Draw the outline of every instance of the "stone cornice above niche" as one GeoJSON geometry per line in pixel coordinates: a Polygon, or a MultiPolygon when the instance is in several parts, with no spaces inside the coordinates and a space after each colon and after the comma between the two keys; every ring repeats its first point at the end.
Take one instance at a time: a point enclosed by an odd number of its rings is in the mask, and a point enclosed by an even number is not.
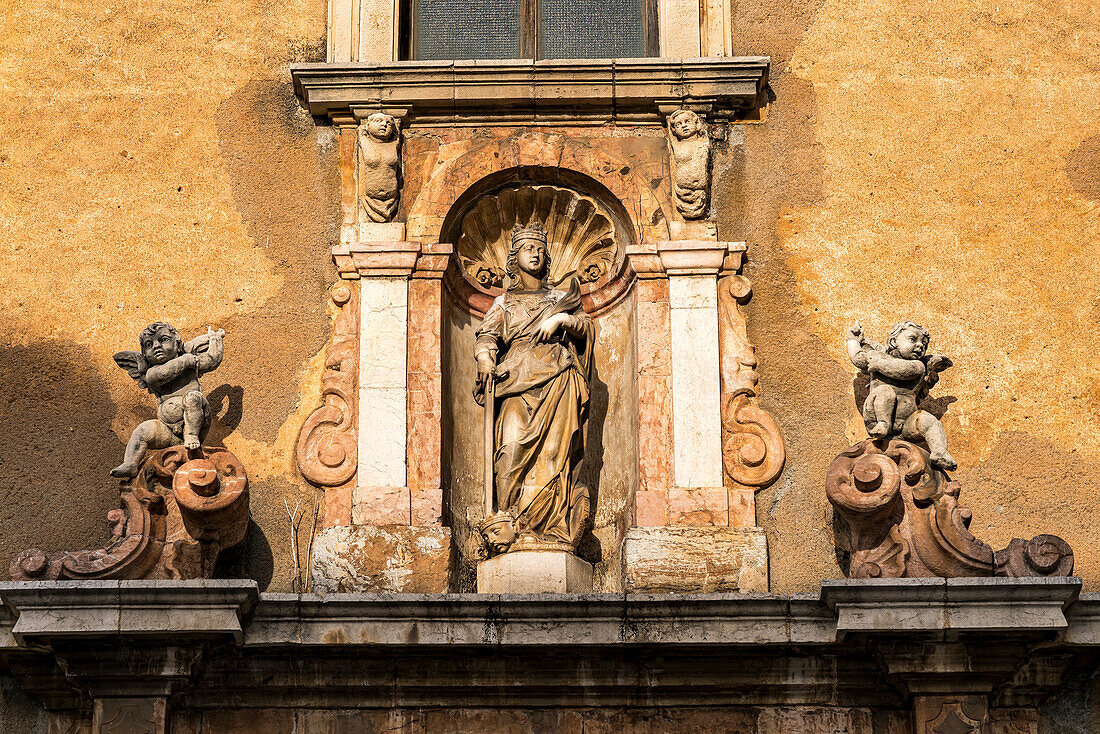
{"type": "Polygon", "coordinates": [[[538,124],[555,125],[615,123],[637,125],[661,125],[668,110],[688,107],[712,120],[741,119],[764,105],[770,61],[769,57],[719,57],[688,59],[662,58],[553,61],[509,60],[505,61],[401,62],[385,64],[341,63],[294,64],[290,69],[295,91],[314,116],[328,118],[336,125],[353,125],[379,109],[406,120],[407,124],[517,125],[538,124]]]}

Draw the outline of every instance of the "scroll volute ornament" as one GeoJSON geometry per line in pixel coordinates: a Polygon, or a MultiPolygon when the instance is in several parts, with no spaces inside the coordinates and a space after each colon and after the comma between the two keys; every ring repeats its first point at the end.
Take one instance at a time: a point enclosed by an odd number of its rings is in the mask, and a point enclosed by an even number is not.
{"type": "Polygon", "coordinates": [[[10,569],[13,580],[198,579],[211,577],[219,552],[244,540],[249,522],[248,480],[242,463],[225,448],[204,446],[194,452],[178,446],[147,453],[134,478],[120,481],[121,509],[112,510],[108,515],[113,540],[102,549],[46,553],[33,547],[15,557],[10,569]]]}
{"type": "Polygon", "coordinates": [[[778,424],[758,403],[756,359],[755,349],[747,337],[746,317],[741,306],[751,297],[751,282],[745,277],[734,273],[719,280],[719,336],[721,359],[722,405],[721,409],[723,464],[726,481],[734,486],[755,489],[767,487],[779,476],[785,461],[784,441],[778,424]]]}
{"type": "Polygon", "coordinates": [[[336,487],[350,482],[356,474],[358,439],[357,429],[358,395],[359,329],[360,312],[358,284],[341,282],[334,286],[330,294],[334,304],[340,309],[335,321],[333,342],[327,354],[322,382],[322,403],[306,420],[301,428],[296,446],[296,460],[300,473],[312,484],[322,487],[336,487]]]}
{"type": "Polygon", "coordinates": [[[901,439],[877,440],[868,439],[841,453],[830,465],[826,479],[826,495],[839,516],[834,524],[837,547],[850,555],[847,575],[852,578],[1023,576],[1062,576],[1072,574],[1073,554],[1067,543],[1054,535],[1039,535],[1029,541],[1014,538],[1006,549],[996,552],[968,531],[973,513],[959,502],[960,485],[932,463],[928,449],[901,439]]]}

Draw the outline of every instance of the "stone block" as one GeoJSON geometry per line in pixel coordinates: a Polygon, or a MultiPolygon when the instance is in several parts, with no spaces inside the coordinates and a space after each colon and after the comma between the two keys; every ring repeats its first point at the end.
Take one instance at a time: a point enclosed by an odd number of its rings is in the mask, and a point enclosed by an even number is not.
{"type": "Polygon", "coordinates": [[[450,529],[442,527],[394,526],[363,526],[327,528],[317,535],[313,548],[312,566],[313,590],[318,593],[352,592],[441,593],[449,591],[452,542],[450,529]]]}
{"type": "Polygon", "coordinates": [[[567,551],[541,550],[506,553],[479,563],[477,570],[477,593],[510,594],[547,593],[588,593],[592,591],[593,566],[567,551]]]}
{"type": "Polygon", "coordinates": [[[325,489],[324,497],[324,505],[323,528],[352,525],[352,488],[348,486],[325,489]]]}
{"type": "Polygon", "coordinates": [[[382,223],[368,222],[359,224],[359,240],[363,242],[402,242],[405,238],[405,222],[392,222],[382,223]]]}
{"type": "Polygon", "coordinates": [[[639,490],[635,496],[635,517],[634,524],[640,526],[664,526],[667,522],[668,509],[666,492],[656,491],[639,490]]]}
{"type": "Polygon", "coordinates": [[[356,486],[353,492],[352,515],[352,524],[357,525],[389,526],[411,524],[411,495],[409,487],[377,486],[356,486]]]}
{"type": "Polygon", "coordinates": [[[623,546],[625,591],[630,593],[645,592],[670,592],[693,593],[720,592],[767,592],[768,586],[767,544],[764,530],[757,528],[699,527],[678,526],[674,527],[636,527],[628,529],[623,546]]]}
{"type": "Polygon", "coordinates": [[[723,487],[709,488],[687,488],[673,487],[668,494],[668,516],[670,525],[705,526],[724,526],[729,525],[728,491],[723,487]]]}

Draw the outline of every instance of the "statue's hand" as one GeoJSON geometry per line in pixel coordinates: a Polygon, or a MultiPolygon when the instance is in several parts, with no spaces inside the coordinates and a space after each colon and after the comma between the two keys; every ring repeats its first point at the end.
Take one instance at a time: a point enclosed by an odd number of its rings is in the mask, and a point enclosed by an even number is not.
{"type": "Polygon", "coordinates": [[[559,313],[546,318],[540,325],[536,333],[536,342],[542,342],[549,341],[559,329],[563,327],[569,318],[567,314],[559,313]]]}
{"type": "Polygon", "coordinates": [[[854,325],[849,328],[847,334],[847,338],[862,341],[863,335],[861,324],[857,321],[854,325]]]}
{"type": "Polygon", "coordinates": [[[477,357],[477,381],[479,385],[484,383],[488,376],[495,373],[495,363],[491,354],[487,352],[481,352],[477,357]]]}

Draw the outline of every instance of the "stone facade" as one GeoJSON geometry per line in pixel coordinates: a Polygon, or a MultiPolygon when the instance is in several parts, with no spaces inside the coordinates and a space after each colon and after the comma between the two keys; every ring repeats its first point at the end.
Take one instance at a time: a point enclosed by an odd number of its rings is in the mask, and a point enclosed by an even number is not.
{"type": "MultiPolygon", "coordinates": [[[[1086,590],[1096,584],[1097,421],[1094,260],[1100,153],[1089,2],[987,7],[951,0],[935,13],[901,2],[659,0],[652,5],[660,59],[397,63],[403,2],[244,0],[209,18],[191,8],[87,0],[13,8],[5,30],[9,112],[0,112],[5,335],[0,352],[6,414],[0,438],[1,560],[17,579],[63,568],[65,553],[16,555],[25,548],[100,548],[99,561],[120,549],[95,517],[121,527],[113,488],[94,480],[115,462],[132,427],[151,416],[110,355],[140,325],[166,317],[190,333],[211,324],[232,334],[234,349],[208,385],[210,441],[247,468],[250,518],[239,513],[182,576],[246,577],[255,583],[17,583],[0,590],[0,732],[436,731],[1059,732],[1093,730],[1095,599],[1074,580],[918,579],[820,584],[851,571],[851,550],[868,576],[991,575],[1081,573],[1086,590]],[[468,257],[465,217],[503,192],[552,188],[598,209],[608,229],[575,265],[599,335],[581,481],[591,489],[591,516],[576,553],[593,570],[586,598],[475,596],[485,466],[480,411],[470,399],[472,334],[503,285],[490,262],[468,257]],[[863,431],[851,399],[853,371],[835,337],[859,313],[876,333],[905,315],[929,326],[956,361],[933,399],[960,468],[938,497],[956,534],[900,567],[888,532],[862,548],[821,491],[829,461],[863,431]]],[[[180,576],[165,548],[192,536],[129,531],[123,539],[154,539],[139,575],[180,576]]],[[[172,528],[184,528],[187,510],[170,505],[172,528]]]]}

